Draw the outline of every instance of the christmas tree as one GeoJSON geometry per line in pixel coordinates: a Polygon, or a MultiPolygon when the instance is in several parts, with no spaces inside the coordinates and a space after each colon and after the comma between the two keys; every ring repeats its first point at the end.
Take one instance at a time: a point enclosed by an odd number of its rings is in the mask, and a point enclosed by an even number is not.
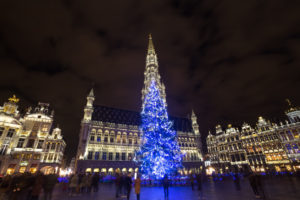
{"type": "Polygon", "coordinates": [[[165,103],[161,97],[155,81],[153,80],[149,87],[143,103],[143,108],[141,113],[142,123],[141,127],[143,134],[141,145],[139,150],[136,155],[136,158],[140,165],[140,169],[143,174],[149,177],[156,178],[160,178],[167,174],[171,174],[178,171],[176,170],[181,167],[182,155],[180,152],[180,148],[177,142],[176,133],[172,126],[172,122],[169,120],[167,111],[165,103]]]}

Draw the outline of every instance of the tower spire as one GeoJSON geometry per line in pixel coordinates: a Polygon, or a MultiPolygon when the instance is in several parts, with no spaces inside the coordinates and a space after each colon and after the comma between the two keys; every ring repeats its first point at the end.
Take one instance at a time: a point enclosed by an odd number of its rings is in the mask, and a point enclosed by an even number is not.
{"type": "Polygon", "coordinates": [[[152,39],[152,36],[150,32],[149,36],[148,49],[147,55],[148,53],[148,55],[151,54],[155,54],[155,51],[152,39]]]}
{"type": "Polygon", "coordinates": [[[150,34],[149,34],[148,42],[148,46],[146,58],[146,66],[144,74],[145,76],[144,83],[144,87],[142,90],[142,101],[144,101],[144,98],[152,81],[154,81],[159,89],[160,95],[163,99],[163,100],[166,104],[166,100],[165,87],[161,81],[161,78],[159,74],[158,67],[158,62],[157,55],[155,51],[152,39],[152,35],[150,34]]]}

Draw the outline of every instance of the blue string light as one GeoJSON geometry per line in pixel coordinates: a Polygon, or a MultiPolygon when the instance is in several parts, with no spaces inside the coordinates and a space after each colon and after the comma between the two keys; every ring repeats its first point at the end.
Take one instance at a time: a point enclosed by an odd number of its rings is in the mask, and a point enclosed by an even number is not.
{"type": "Polygon", "coordinates": [[[173,124],[169,119],[165,103],[161,97],[155,81],[153,80],[148,88],[148,92],[145,97],[143,107],[141,114],[142,122],[141,128],[143,133],[143,135],[140,148],[138,152],[136,152],[135,160],[140,164],[140,170],[142,174],[148,177],[155,178],[162,178],[165,174],[169,174],[176,173],[178,169],[182,167],[182,155],[177,140],[176,135],[176,131],[172,128],[173,124]]]}

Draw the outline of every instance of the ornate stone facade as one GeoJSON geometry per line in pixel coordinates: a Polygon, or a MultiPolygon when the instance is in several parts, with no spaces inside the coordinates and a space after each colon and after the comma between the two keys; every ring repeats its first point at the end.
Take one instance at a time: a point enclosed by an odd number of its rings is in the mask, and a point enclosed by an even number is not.
{"type": "MultiPolygon", "coordinates": [[[[87,97],[87,103],[84,110],[84,116],[81,123],[80,138],[76,160],[76,167],[77,171],[99,172],[110,173],[121,171],[136,171],[138,168],[133,160],[135,152],[139,147],[142,134],[139,128],[141,122],[140,113],[138,112],[119,109],[102,106],[92,106],[95,99],[94,91],[92,89],[87,97]]],[[[169,117],[174,122],[172,127],[177,131],[178,141],[182,151],[185,155],[184,160],[185,169],[181,173],[187,173],[191,171],[199,171],[202,162],[202,148],[200,134],[196,116],[192,111],[191,117],[187,118],[169,117]]],[[[161,97],[166,101],[165,88],[160,79],[158,68],[158,62],[151,36],[150,36],[146,59],[146,63],[144,87],[142,90],[142,102],[152,79],[154,79],[158,84],[161,97]]]]}
{"type": "Polygon", "coordinates": [[[286,113],[289,120],[284,123],[277,124],[266,121],[263,117],[259,117],[258,121],[255,128],[252,128],[249,124],[244,123],[241,130],[230,127],[224,132],[219,125],[216,128],[216,135],[209,134],[206,141],[207,141],[208,152],[212,166],[220,172],[223,172],[235,170],[248,166],[254,171],[283,171],[300,170],[300,109],[292,106],[288,100],[290,107],[286,113]]]}
{"type": "Polygon", "coordinates": [[[17,104],[19,100],[15,96],[9,99],[9,101],[4,103],[3,107],[0,107],[0,174],[7,174],[29,172],[34,173],[38,170],[42,170],[43,172],[48,173],[57,170],[56,167],[59,167],[62,161],[64,150],[66,145],[63,139],[59,128],[52,129],[53,121],[53,112],[50,112],[49,108],[49,104],[39,103],[32,111],[31,107],[22,118],[19,113],[17,104]]]}

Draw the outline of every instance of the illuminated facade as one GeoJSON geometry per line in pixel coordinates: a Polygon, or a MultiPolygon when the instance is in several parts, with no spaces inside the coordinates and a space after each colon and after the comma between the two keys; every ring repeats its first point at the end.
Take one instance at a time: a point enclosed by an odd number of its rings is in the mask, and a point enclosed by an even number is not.
{"type": "MultiPolygon", "coordinates": [[[[138,167],[133,160],[134,154],[139,147],[142,134],[139,127],[141,123],[141,117],[139,112],[119,109],[102,106],[93,105],[95,98],[94,92],[92,89],[87,97],[87,102],[84,111],[84,115],[81,124],[80,137],[76,160],[76,167],[77,171],[112,173],[117,172],[137,171],[138,167]]],[[[193,111],[189,118],[170,117],[170,120],[174,122],[173,126],[177,133],[177,139],[182,151],[185,155],[183,161],[184,169],[180,172],[185,173],[193,171],[198,172],[202,163],[202,148],[199,129],[196,116],[193,111]]],[[[161,96],[166,102],[165,88],[160,79],[158,68],[158,62],[151,36],[149,38],[148,50],[146,58],[146,64],[144,86],[142,90],[142,100],[147,92],[147,88],[150,84],[150,80],[154,78],[158,84],[158,88],[161,96]]]]}
{"type": "Polygon", "coordinates": [[[223,132],[220,125],[216,126],[216,135],[209,134],[206,141],[210,160],[213,166],[220,172],[232,171],[238,169],[242,169],[248,165],[254,171],[285,171],[300,170],[300,120],[300,109],[292,106],[288,100],[290,108],[285,112],[289,120],[284,123],[276,124],[266,121],[263,117],[259,117],[258,121],[255,128],[252,128],[249,124],[244,123],[241,129],[242,130],[230,128],[223,132]]]}
{"type": "Polygon", "coordinates": [[[59,128],[51,129],[53,122],[53,112],[50,112],[49,108],[49,104],[39,103],[33,110],[29,108],[24,117],[20,117],[17,104],[19,100],[14,96],[0,108],[0,174],[10,174],[20,172],[20,173],[29,172],[34,173],[38,170],[48,173],[55,171],[61,164],[63,157],[63,153],[66,145],[63,139],[59,128]]]}

